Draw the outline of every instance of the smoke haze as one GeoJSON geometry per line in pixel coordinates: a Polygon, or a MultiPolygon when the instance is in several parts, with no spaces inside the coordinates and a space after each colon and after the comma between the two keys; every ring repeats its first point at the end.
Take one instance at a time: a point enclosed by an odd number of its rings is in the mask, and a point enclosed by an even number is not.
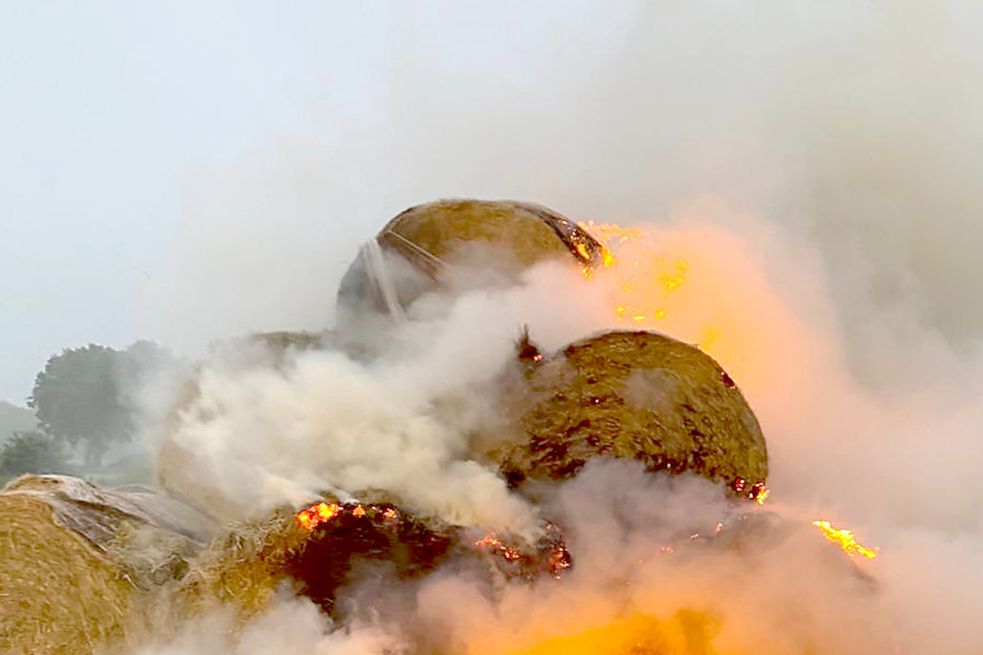
{"type": "MultiPolygon", "coordinates": [[[[165,254],[146,283],[121,285],[114,299],[137,308],[128,328],[199,355],[212,339],[262,329],[319,329],[332,325],[336,283],[358,248],[391,216],[411,204],[449,196],[518,198],[547,204],[575,219],[643,226],[646,236],[619,253],[619,261],[686,261],[686,282],[665,300],[665,317],[641,324],[704,347],[734,376],[760,420],[769,445],[771,508],[789,519],[831,518],[882,549],[878,559],[863,565],[877,585],[860,584],[815,532],[778,537],[749,553],[659,557],[659,548],[676,533],[708,529],[725,513],[723,497],[698,480],[649,478],[625,463],[599,463],[543,500],[542,509],[566,519],[576,568],[563,580],[489,590],[448,573],[383,593],[352,609],[350,623],[336,631],[305,601],[286,598],[231,645],[222,635],[231,618],[210,617],[152,653],[375,653],[408,651],[421,643],[455,652],[498,654],[642,613],[672,624],[679,609],[711,614],[719,653],[977,653],[983,644],[976,618],[983,606],[983,524],[980,520],[983,408],[981,257],[983,140],[983,51],[978,44],[983,8],[972,2],[716,2],[678,4],[654,2],[496,3],[495,8],[446,3],[358,8],[333,5],[275,20],[253,6],[234,19],[243,41],[203,28],[188,5],[161,21],[160,51],[182,50],[169,39],[189,25],[189,47],[164,66],[167,92],[181,98],[180,76],[204,59],[215,79],[247,77],[233,56],[269,39],[249,60],[259,81],[292,73],[282,98],[295,103],[264,131],[221,133],[242,146],[219,148],[183,173],[166,217],[165,254]]],[[[187,420],[176,434],[231,494],[251,504],[300,501],[319,487],[393,486],[416,507],[454,520],[529,529],[532,508],[509,494],[495,474],[461,458],[469,427],[491,419],[479,401],[452,415],[434,409],[440,397],[474,398],[508,356],[521,323],[548,349],[617,323],[608,299],[618,277],[584,280],[547,266],[532,271],[518,288],[424,301],[382,361],[372,366],[329,353],[298,355],[281,369],[206,361],[202,386],[206,420],[187,420]],[[348,426],[356,419],[375,451],[353,449],[348,426]]],[[[263,101],[232,86],[199,89],[256,101],[229,110],[244,122],[263,101]]],[[[95,324],[83,339],[133,339],[95,324]]],[[[124,12],[117,20],[143,34],[150,21],[124,12]]]]}

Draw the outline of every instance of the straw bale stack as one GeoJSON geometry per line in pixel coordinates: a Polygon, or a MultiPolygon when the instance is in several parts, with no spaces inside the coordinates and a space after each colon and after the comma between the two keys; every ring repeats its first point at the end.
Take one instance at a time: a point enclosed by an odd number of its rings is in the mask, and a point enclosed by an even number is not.
{"type": "Polygon", "coordinates": [[[24,476],[10,483],[0,494],[0,653],[103,653],[125,637],[130,614],[144,603],[151,590],[185,575],[189,561],[208,535],[209,523],[191,509],[145,490],[103,491],[79,479],[63,476],[24,476]]]}
{"type": "Polygon", "coordinates": [[[444,285],[442,277],[450,266],[477,265],[484,271],[508,280],[515,279],[519,273],[537,263],[551,259],[566,260],[581,266],[596,266],[603,258],[603,249],[600,243],[570,220],[543,206],[511,201],[441,200],[408,209],[396,216],[364,247],[343,278],[338,296],[339,316],[343,321],[375,312],[402,313],[420,294],[444,285]]]}
{"type": "Polygon", "coordinates": [[[604,456],[630,458],[644,462],[649,469],[680,473],[688,470],[714,481],[723,482],[739,495],[756,496],[762,489],[768,472],[766,443],[755,416],[729,375],[711,358],[697,348],[656,333],[615,331],[597,335],[574,343],[546,358],[528,340],[520,343],[520,359],[525,365],[518,380],[504,384],[502,404],[506,416],[512,417],[512,431],[505,444],[493,449],[491,456],[499,462],[507,478],[517,485],[526,479],[560,479],[574,476],[589,458],[604,456]]]}

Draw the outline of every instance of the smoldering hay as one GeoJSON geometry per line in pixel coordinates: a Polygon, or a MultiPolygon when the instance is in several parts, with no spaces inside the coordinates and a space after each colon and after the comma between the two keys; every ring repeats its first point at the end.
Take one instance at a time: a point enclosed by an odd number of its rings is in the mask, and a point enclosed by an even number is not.
{"type": "MultiPolygon", "coordinates": [[[[99,536],[57,511],[54,499],[27,498],[24,481],[0,494],[0,507],[9,507],[9,549],[0,566],[19,570],[23,582],[7,600],[4,637],[11,652],[109,652],[155,642],[219,611],[234,615],[224,629],[227,646],[291,595],[306,598],[326,615],[324,631],[356,632],[368,613],[383,621],[406,615],[408,598],[444,598],[448,585],[471,605],[495,602],[502,612],[528,610],[536,598],[570,608],[569,618],[507,638],[489,634],[486,652],[586,652],[600,644],[611,653],[713,653],[720,612],[699,600],[715,583],[740,599],[756,576],[782,575],[767,554],[792,549],[819,560],[817,590],[850,589],[848,606],[877,591],[870,575],[817,538],[810,526],[756,508],[765,493],[769,459],[761,427],[732,377],[699,348],[650,331],[622,330],[585,336],[557,350],[538,346],[535,333],[517,333],[509,358],[462,390],[448,384],[419,394],[415,354],[389,362],[386,342],[402,339],[400,330],[431,319],[435,297],[450,298],[521,284],[524,274],[543,264],[569,269],[568,284],[582,284],[612,259],[605,246],[582,227],[546,208],[514,202],[444,201],[411,209],[396,217],[356,259],[339,295],[348,315],[336,330],[317,335],[274,333],[224,345],[189,383],[165,425],[157,477],[169,495],[149,502],[181,508],[181,518],[163,523],[148,512],[119,508],[127,492],[103,492],[64,478],[57,483],[96,497],[79,515],[118,518],[96,521],[99,536]],[[684,605],[643,610],[635,595],[595,600],[592,585],[640,584],[646,575],[675,576],[693,588],[684,605]],[[633,527],[618,545],[594,541],[622,523],[633,527]],[[133,524],[150,527],[155,545],[128,537],[133,524]],[[644,565],[629,577],[614,563],[622,554],[644,565]],[[52,555],[24,556],[44,544],[56,545],[52,555]],[[689,576],[705,564],[712,573],[697,582],[689,576]],[[16,604],[13,598],[32,593],[37,605],[16,604]],[[30,581],[45,578],[49,583],[37,590],[30,581]],[[592,521],[606,527],[592,535],[592,521]],[[205,544],[205,531],[220,533],[205,544]],[[157,555],[144,563],[145,548],[157,555]]],[[[398,649],[404,652],[476,652],[455,633],[430,633],[420,627],[402,626],[398,649]]],[[[477,635],[496,623],[487,616],[474,627],[477,635]]]]}

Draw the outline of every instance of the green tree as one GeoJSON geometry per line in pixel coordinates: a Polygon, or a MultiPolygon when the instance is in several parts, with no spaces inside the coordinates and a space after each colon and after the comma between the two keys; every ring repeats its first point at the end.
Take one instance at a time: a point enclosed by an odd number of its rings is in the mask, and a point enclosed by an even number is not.
{"type": "Polygon", "coordinates": [[[49,358],[44,369],[38,375],[28,404],[35,410],[43,431],[53,437],[63,437],[72,443],[85,442],[85,461],[87,466],[98,466],[112,442],[130,438],[132,431],[131,414],[124,401],[120,386],[120,373],[126,368],[125,355],[111,348],[91,344],[83,348],[69,349],[49,358]]]}
{"type": "Polygon", "coordinates": [[[0,485],[24,473],[66,473],[69,469],[64,444],[61,439],[36,431],[18,432],[0,449],[0,485]]]}

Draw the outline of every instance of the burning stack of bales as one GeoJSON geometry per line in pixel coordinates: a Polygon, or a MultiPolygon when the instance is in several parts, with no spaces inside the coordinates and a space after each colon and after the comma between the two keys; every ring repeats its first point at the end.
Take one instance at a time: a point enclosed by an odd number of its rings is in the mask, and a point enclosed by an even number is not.
{"type": "MultiPolygon", "coordinates": [[[[749,406],[727,373],[702,350],[651,332],[610,332],[581,340],[556,353],[541,353],[526,335],[520,343],[514,365],[501,373],[499,408],[508,419],[504,437],[496,434],[493,448],[470,453],[474,458],[494,462],[514,488],[530,480],[557,480],[572,477],[590,458],[617,457],[642,461],[651,471],[691,472],[727,486],[736,496],[761,499],[768,468],[764,437],[749,406]]],[[[339,292],[339,305],[349,321],[357,324],[367,315],[386,320],[405,320],[413,302],[427,292],[454,293],[448,287],[453,267],[467,265],[473,257],[514,282],[520,272],[542,261],[559,260],[581,269],[600,266],[606,256],[603,246],[575,223],[546,208],[520,203],[458,200],[432,203],[409,209],[393,219],[351,265],[339,292]]],[[[333,591],[352,556],[392,562],[395,549],[379,546],[393,540],[393,526],[417,526],[405,534],[397,530],[396,542],[411,544],[410,535],[428,535],[420,542],[445,544],[440,548],[421,548],[426,555],[406,570],[423,570],[425,561],[437,562],[457,543],[472,543],[454,528],[412,515],[396,506],[367,502],[347,506],[329,498],[333,520],[320,523],[315,531],[305,531],[285,512],[260,521],[244,521],[201,556],[185,584],[184,597],[192,607],[214,600],[233,603],[248,617],[265,607],[277,586],[287,580],[328,609],[334,605],[333,591]],[[310,558],[319,559],[331,582],[310,583],[305,572],[310,558]],[[391,512],[401,520],[376,524],[373,518],[391,512]]],[[[241,509],[196,468],[193,455],[173,442],[165,442],[158,465],[161,484],[219,518],[242,516],[241,509]]],[[[258,335],[256,341],[274,349],[278,360],[284,351],[313,349],[346,342],[344,335],[258,335]]],[[[505,562],[520,552],[503,545],[498,553],[505,562]]],[[[346,490],[364,501],[370,500],[358,490],[346,490]]]]}
{"type": "MultiPolygon", "coordinates": [[[[715,361],[699,349],[657,333],[615,331],[577,341],[556,354],[541,353],[525,334],[518,348],[520,377],[507,370],[499,402],[512,427],[506,439],[488,454],[515,486],[528,478],[557,480],[573,476],[590,458],[606,456],[636,459],[654,471],[691,472],[726,485],[735,495],[763,499],[768,469],[766,445],[756,418],[733,380],[715,361]]],[[[544,207],[522,203],[457,200],[425,204],[405,211],[393,219],[350,267],[339,292],[339,304],[349,315],[385,311],[399,318],[419,295],[446,285],[449,270],[473,257],[515,279],[519,271],[554,258],[587,270],[598,267],[610,257],[601,244],[574,222],[544,207]],[[423,284],[410,289],[400,288],[400,278],[387,278],[387,268],[371,266],[373,248],[390,255],[389,266],[397,270],[412,269],[423,284]]]]}
{"type": "MultiPolygon", "coordinates": [[[[559,575],[571,563],[557,528],[547,525],[541,543],[522,546],[413,514],[395,504],[349,490],[362,503],[329,497],[306,508],[283,508],[265,518],[221,524],[240,515],[235,500],[225,496],[196,465],[192,452],[166,440],[159,458],[160,485],[196,507],[202,514],[175,500],[145,492],[104,492],[69,478],[25,478],[0,493],[0,573],[6,580],[0,590],[0,649],[4,652],[92,652],[125,638],[133,617],[155,604],[180,617],[197,615],[216,604],[233,605],[243,621],[263,611],[284,584],[316,601],[326,612],[336,612],[339,591],[356,561],[373,563],[399,578],[419,577],[447,559],[483,562],[505,576],[559,575]],[[220,525],[224,533],[204,546],[209,530],[220,525]]],[[[502,391],[497,400],[508,427],[492,448],[472,453],[474,458],[494,462],[514,488],[528,481],[572,478],[589,459],[608,456],[642,461],[650,471],[691,472],[727,486],[735,495],[760,500],[767,474],[767,451],[758,423],[733,381],[712,359],[693,346],[650,332],[609,332],[577,341],[555,354],[541,353],[526,336],[513,366],[502,372],[502,391]]],[[[523,203],[456,200],[417,206],[398,215],[360,252],[339,289],[339,332],[352,331],[364,321],[408,320],[415,300],[430,292],[451,292],[452,269],[471,266],[494,273],[488,280],[515,281],[523,270],[542,261],[559,260],[584,270],[599,266],[608,256],[601,244],[575,223],[546,208],[523,203]]],[[[258,339],[278,352],[350,346],[346,336],[276,333],[258,339]]],[[[183,406],[198,392],[192,383],[183,406]]]]}

